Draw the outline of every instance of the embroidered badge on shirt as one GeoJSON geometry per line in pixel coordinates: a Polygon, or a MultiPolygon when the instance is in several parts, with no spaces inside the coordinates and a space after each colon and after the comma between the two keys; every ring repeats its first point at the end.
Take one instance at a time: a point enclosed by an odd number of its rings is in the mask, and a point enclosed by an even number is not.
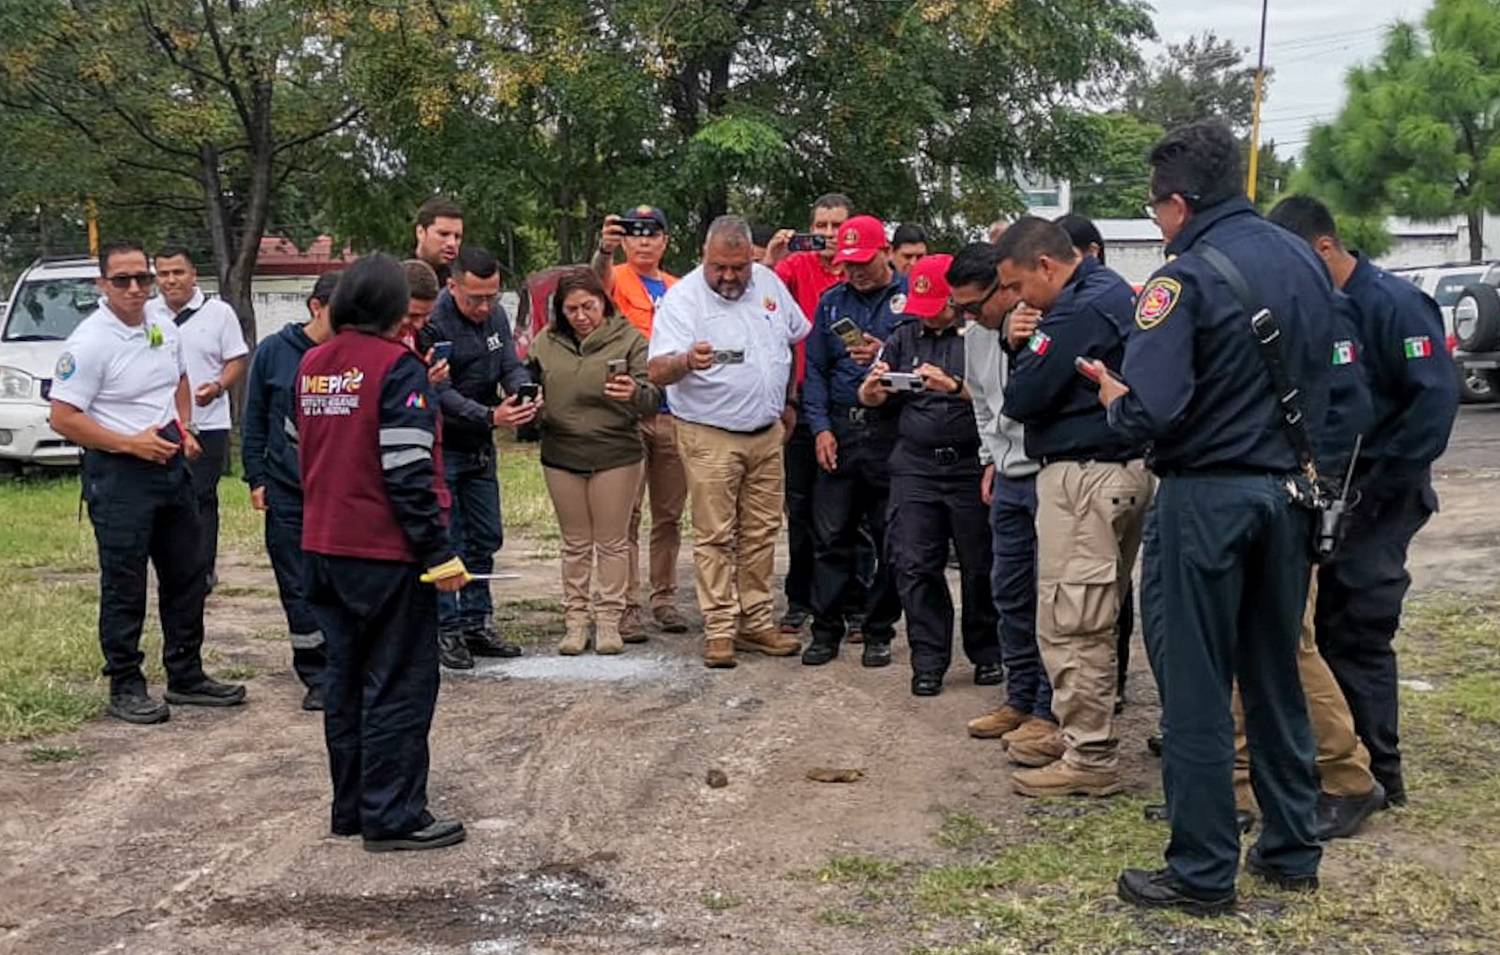
{"type": "Polygon", "coordinates": [[[55,378],[61,381],[67,381],[72,377],[76,370],[76,361],[70,352],[63,352],[60,356],[56,364],[55,371],[55,378]]]}
{"type": "Polygon", "coordinates": [[[1403,349],[1404,355],[1407,360],[1423,359],[1431,356],[1433,352],[1432,344],[1429,336],[1406,337],[1403,342],[1403,349]]]}
{"type": "Polygon", "coordinates": [[[1338,366],[1350,364],[1355,361],[1355,347],[1353,342],[1349,340],[1335,341],[1333,352],[1333,365],[1338,366]]]}
{"type": "Polygon", "coordinates": [[[1045,356],[1050,349],[1051,337],[1044,332],[1036,331],[1028,342],[1028,349],[1040,357],[1045,356]]]}
{"type": "Polygon", "coordinates": [[[903,313],[908,300],[906,294],[897,293],[890,298],[890,311],[894,314],[898,315],[903,313]]]}
{"type": "Polygon", "coordinates": [[[763,307],[767,312],[774,313],[778,310],[778,304],[773,296],[768,295],[763,298],[763,307]]]}
{"type": "Polygon", "coordinates": [[[147,335],[149,346],[153,348],[157,348],[164,344],[164,334],[159,326],[151,323],[148,327],[147,335]]]}
{"type": "Polygon", "coordinates": [[[414,391],[407,396],[404,402],[404,406],[408,408],[421,409],[427,408],[428,404],[426,396],[419,392],[414,391]]]}
{"type": "Polygon", "coordinates": [[[495,351],[501,348],[500,336],[497,333],[486,337],[486,346],[489,351],[495,351]]]}
{"type": "Polygon", "coordinates": [[[1159,324],[1167,318],[1175,306],[1181,294],[1182,286],[1178,281],[1168,278],[1158,278],[1150,281],[1142,290],[1138,298],[1135,317],[1136,323],[1141,330],[1148,330],[1159,324]]]}

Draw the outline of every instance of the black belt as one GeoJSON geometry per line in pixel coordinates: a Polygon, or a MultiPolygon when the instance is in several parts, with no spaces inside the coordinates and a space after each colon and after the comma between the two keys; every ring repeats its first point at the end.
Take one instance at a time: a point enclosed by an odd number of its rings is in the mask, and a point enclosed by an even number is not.
{"type": "Polygon", "coordinates": [[[717,426],[707,425],[709,426],[726,433],[744,437],[752,437],[762,435],[766,433],[779,422],[779,418],[757,429],[745,431],[723,428],[717,426]]]}
{"type": "Polygon", "coordinates": [[[1080,455],[1074,456],[1067,455],[1063,456],[1044,456],[1038,459],[1040,466],[1045,467],[1050,464],[1065,463],[1071,462],[1076,463],[1124,464],[1134,460],[1140,459],[1141,455],[1134,455],[1121,458],[1080,455]]]}
{"type": "Polygon", "coordinates": [[[942,465],[954,465],[971,458],[977,461],[979,445],[970,445],[935,447],[918,446],[907,445],[911,451],[921,456],[929,457],[936,463],[942,465]]]}

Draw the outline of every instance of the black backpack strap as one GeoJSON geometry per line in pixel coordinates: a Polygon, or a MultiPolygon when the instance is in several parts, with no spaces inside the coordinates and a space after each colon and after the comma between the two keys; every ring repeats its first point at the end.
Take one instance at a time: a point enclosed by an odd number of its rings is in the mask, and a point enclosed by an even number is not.
{"type": "Polygon", "coordinates": [[[1227,283],[1242,305],[1257,343],[1257,349],[1269,374],[1277,398],[1283,430],[1298,460],[1299,468],[1316,483],[1317,473],[1312,448],[1299,402],[1300,392],[1290,379],[1282,357],[1280,328],[1271,312],[1259,307],[1242,273],[1227,255],[1208,243],[1199,243],[1193,248],[1227,283]]]}

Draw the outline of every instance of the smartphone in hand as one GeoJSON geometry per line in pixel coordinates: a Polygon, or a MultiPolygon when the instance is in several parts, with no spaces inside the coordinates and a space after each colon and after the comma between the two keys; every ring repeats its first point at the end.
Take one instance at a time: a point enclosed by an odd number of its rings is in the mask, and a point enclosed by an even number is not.
{"type": "Polygon", "coordinates": [[[1080,374],[1096,384],[1101,383],[1101,375],[1094,367],[1091,360],[1079,356],[1074,359],[1075,370],[1080,374]]]}
{"type": "Polygon", "coordinates": [[[827,237],[822,235],[802,233],[793,235],[788,242],[787,248],[789,252],[824,251],[827,247],[827,237]]]}
{"type": "Polygon", "coordinates": [[[431,349],[431,359],[434,364],[440,362],[449,360],[451,356],[453,345],[452,341],[439,341],[432,344],[431,349]]]}
{"type": "Polygon", "coordinates": [[[533,402],[540,396],[540,385],[533,383],[526,383],[519,386],[516,393],[519,404],[525,404],[533,402]]]}
{"type": "Polygon", "coordinates": [[[614,377],[628,373],[628,364],[626,359],[612,359],[607,362],[607,377],[614,377]]]}

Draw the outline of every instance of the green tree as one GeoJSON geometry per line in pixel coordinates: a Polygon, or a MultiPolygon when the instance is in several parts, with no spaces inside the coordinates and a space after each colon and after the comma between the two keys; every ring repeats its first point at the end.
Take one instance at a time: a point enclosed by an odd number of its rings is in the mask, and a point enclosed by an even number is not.
{"type": "Polygon", "coordinates": [[[1354,69],[1347,77],[1348,98],[1334,122],[1313,129],[1305,158],[1310,182],[1342,212],[1368,216],[1390,212],[1425,220],[1462,214],[1468,222],[1471,261],[1481,261],[1484,255],[1483,216],[1500,207],[1500,4],[1492,0],[1437,0],[1420,27],[1403,23],[1391,29],[1381,55],[1371,64],[1354,69]]]}
{"type": "Polygon", "coordinates": [[[97,194],[109,234],[128,226],[150,225],[151,235],[196,222],[217,266],[220,294],[235,308],[248,336],[254,333],[250,288],[260,242],[278,194],[291,177],[315,171],[320,141],[349,125],[361,112],[340,81],[340,65],[354,29],[379,21],[381,13],[355,1],[327,0],[316,5],[296,0],[99,0],[87,4],[50,0],[5,4],[0,13],[0,105],[7,125],[23,124],[37,136],[7,140],[8,161],[39,170],[23,188],[6,196],[12,204],[40,198],[75,216],[84,196],[97,194]]]}
{"type": "Polygon", "coordinates": [[[1140,218],[1149,197],[1147,155],[1164,131],[1161,126],[1130,113],[1112,112],[1091,117],[1098,130],[1097,146],[1085,166],[1087,174],[1072,183],[1074,212],[1093,218],[1140,218]]]}

